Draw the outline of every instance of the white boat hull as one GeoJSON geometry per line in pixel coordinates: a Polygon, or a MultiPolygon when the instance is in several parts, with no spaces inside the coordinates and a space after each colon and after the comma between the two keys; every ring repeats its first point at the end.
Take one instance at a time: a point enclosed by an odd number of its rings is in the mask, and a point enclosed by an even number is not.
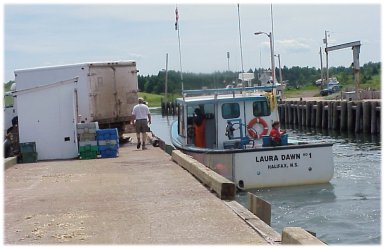
{"type": "Polygon", "coordinates": [[[253,152],[237,153],[234,154],[233,173],[233,180],[239,187],[244,189],[251,188],[272,187],[324,183],[328,182],[332,179],[334,171],[332,151],[332,146],[316,146],[312,147],[298,146],[286,146],[279,150],[257,151],[253,152]]]}
{"type": "Polygon", "coordinates": [[[332,150],[333,143],[311,143],[271,147],[259,147],[252,149],[213,149],[199,148],[192,146],[183,146],[180,142],[175,127],[175,122],[171,129],[171,139],[174,146],[221,175],[234,182],[238,188],[243,189],[274,187],[327,183],[332,179],[334,172],[334,166],[332,150]]]}

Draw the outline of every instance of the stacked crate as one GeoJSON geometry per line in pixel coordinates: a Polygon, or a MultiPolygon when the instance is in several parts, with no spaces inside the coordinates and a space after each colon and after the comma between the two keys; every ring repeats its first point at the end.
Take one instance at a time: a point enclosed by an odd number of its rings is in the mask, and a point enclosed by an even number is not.
{"type": "Polygon", "coordinates": [[[96,134],[98,147],[101,158],[110,158],[117,157],[118,155],[119,143],[119,139],[118,132],[117,128],[113,128],[111,129],[101,129],[97,130],[96,134]]]}
{"type": "Polygon", "coordinates": [[[78,123],[77,125],[77,129],[79,144],[79,158],[82,159],[96,159],[97,157],[98,151],[98,147],[96,137],[96,133],[99,128],[97,122],[92,122],[90,123],[78,123]]]}
{"type": "Polygon", "coordinates": [[[20,148],[21,162],[24,163],[32,163],[37,161],[36,143],[34,142],[27,142],[25,143],[20,143],[20,148]]]}

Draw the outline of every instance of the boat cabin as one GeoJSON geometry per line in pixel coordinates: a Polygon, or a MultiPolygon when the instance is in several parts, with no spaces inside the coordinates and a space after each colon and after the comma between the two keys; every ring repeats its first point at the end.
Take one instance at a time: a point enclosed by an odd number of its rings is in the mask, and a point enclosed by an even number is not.
{"type": "Polygon", "coordinates": [[[257,146],[262,144],[262,135],[269,135],[272,123],[278,119],[278,115],[276,99],[272,93],[261,91],[258,89],[266,87],[249,87],[247,88],[233,88],[216,90],[214,89],[184,91],[183,98],[177,99],[178,109],[178,130],[179,138],[184,139],[181,143],[187,146],[211,149],[238,149],[257,146]]]}

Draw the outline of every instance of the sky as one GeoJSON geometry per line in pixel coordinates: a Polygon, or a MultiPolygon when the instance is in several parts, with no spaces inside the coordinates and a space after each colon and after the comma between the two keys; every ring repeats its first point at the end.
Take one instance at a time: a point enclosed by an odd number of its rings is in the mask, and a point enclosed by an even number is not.
{"type": "MultiPolygon", "coordinates": [[[[168,54],[168,69],[185,72],[208,73],[227,70],[236,71],[271,67],[269,39],[266,34],[254,35],[255,31],[268,33],[272,31],[271,12],[271,2],[240,2],[238,9],[237,2],[232,1],[203,3],[178,2],[177,6],[179,15],[180,54],[178,33],[175,29],[175,14],[176,2],[151,2],[120,4],[125,1],[117,1],[112,4],[100,1],[92,1],[99,4],[77,1],[56,4],[20,2],[6,1],[3,5],[3,73],[4,83],[14,79],[14,70],[18,69],[90,62],[132,60],[136,61],[139,75],[155,75],[166,68],[166,54],[168,54]],[[240,14],[240,35],[239,26],[238,10],[240,14]]],[[[328,47],[355,41],[361,41],[360,65],[370,62],[381,62],[381,12],[382,6],[379,1],[352,2],[347,4],[342,2],[328,1],[324,3],[306,4],[299,2],[279,2],[272,1],[274,48],[275,55],[280,54],[281,67],[288,66],[313,67],[320,68],[320,47],[324,51],[325,45],[323,41],[327,30],[328,47]]],[[[329,52],[329,67],[350,66],[353,60],[352,50],[348,48],[329,52]]],[[[277,56],[274,65],[279,66],[277,56]]],[[[323,55],[323,64],[325,67],[325,55],[323,55]]]]}

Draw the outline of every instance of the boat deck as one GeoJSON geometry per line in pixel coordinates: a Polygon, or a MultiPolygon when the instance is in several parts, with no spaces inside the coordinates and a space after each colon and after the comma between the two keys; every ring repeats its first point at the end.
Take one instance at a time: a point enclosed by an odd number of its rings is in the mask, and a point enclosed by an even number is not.
{"type": "Polygon", "coordinates": [[[252,228],[229,207],[229,202],[221,200],[207,189],[189,173],[171,160],[170,156],[159,148],[148,146],[148,150],[137,150],[135,143],[122,146],[119,150],[119,157],[106,159],[53,161],[14,165],[4,171],[4,244],[11,244],[126,244],[266,244],[270,243],[252,228]]]}

